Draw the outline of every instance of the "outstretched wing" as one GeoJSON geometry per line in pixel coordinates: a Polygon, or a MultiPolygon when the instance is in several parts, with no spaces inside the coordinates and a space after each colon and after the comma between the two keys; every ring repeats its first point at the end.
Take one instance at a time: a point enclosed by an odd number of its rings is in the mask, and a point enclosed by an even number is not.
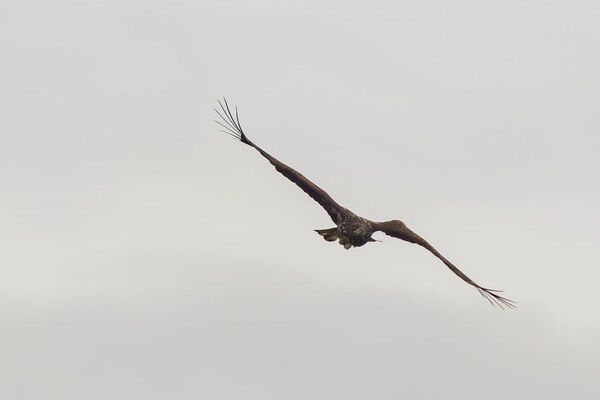
{"type": "Polygon", "coordinates": [[[500,295],[501,291],[487,288],[481,286],[472,280],[459,269],[443,256],[431,245],[424,239],[409,229],[405,224],[400,221],[390,221],[388,222],[379,224],[378,229],[388,235],[394,237],[413,243],[417,244],[427,249],[444,263],[447,267],[464,281],[477,289],[481,295],[493,305],[497,305],[501,308],[515,308],[517,303],[500,295]]]}
{"type": "Polygon", "coordinates": [[[221,131],[254,148],[273,165],[275,169],[298,186],[313,199],[319,203],[325,210],[336,224],[338,223],[339,215],[345,208],[336,203],[326,192],[297,171],[273,157],[265,151],[248,139],[243,130],[240,123],[238,114],[237,105],[235,108],[235,118],[225,98],[223,98],[223,102],[218,100],[221,110],[214,109],[223,121],[215,121],[222,127],[221,131]]]}

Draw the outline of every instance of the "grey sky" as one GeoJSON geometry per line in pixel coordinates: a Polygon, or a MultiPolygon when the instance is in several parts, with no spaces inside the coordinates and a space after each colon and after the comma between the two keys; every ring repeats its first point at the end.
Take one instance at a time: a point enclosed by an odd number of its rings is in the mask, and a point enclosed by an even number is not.
{"type": "Polygon", "coordinates": [[[337,1],[280,2],[131,1],[3,1],[0,11],[0,399],[364,399],[505,398],[596,399],[600,396],[599,238],[600,210],[599,26],[600,6],[597,2],[374,1],[362,4],[337,1]],[[311,230],[333,226],[326,213],[249,148],[218,133],[212,109],[222,94],[240,106],[242,124],[254,141],[316,182],[343,205],[370,219],[402,219],[480,284],[503,290],[520,304],[514,313],[495,310],[426,251],[393,239],[348,251],[324,241],[311,230]]]}

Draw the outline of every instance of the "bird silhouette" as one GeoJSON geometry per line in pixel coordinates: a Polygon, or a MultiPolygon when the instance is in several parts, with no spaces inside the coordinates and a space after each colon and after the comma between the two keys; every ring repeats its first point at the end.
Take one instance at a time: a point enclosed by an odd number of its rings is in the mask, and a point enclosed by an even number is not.
{"type": "Polygon", "coordinates": [[[515,308],[517,303],[500,295],[501,291],[487,288],[477,284],[441,254],[427,241],[407,227],[405,223],[399,220],[393,220],[382,222],[375,222],[359,216],[336,202],[330,195],[299,172],[275,158],[251,141],[246,135],[240,123],[237,105],[234,109],[235,115],[232,110],[224,97],[222,102],[218,100],[220,110],[214,109],[222,121],[215,121],[221,127],[220,131],[229,135],[256,150],[274,166],[276,170],[298,186],[313,199],[322,206],[336,225],[334,228],[314,230],[327,241],[332,242],[337,241],[346,249],[363,246],[367,243],[377,241],[371,237],[373,233],[380,231],[389,236],[422,246],[443,262],[447,267],[464,281],[475,288],[487,300],[493,305],[497,305],[501,308],[515,308]]]}

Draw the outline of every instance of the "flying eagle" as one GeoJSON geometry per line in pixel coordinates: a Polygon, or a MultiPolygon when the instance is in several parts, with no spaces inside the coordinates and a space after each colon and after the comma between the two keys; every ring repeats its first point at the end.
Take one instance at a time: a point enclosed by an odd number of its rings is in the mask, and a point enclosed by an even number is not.
{"type": "Polygon", "coordinates": [[[500,295],[501,291],[483,287],[472,280],[442,255],[430,244],[420,236],[411,230],[401,220],[393,220],[382,222],[372,221],[357,215],[339,204],[326,192],[296,170],[278,160],[248,139],[240,124],[237,107],[235,107],[235,117],[224,97],[222,103],[219,99],[220,110],[214,109],[223,121],[216,121],[221,127],[221,131],[230,135],[241,142],[254,148],[274,166],[276,170],[297,185],[314,200],[322,206],[336,225],[334,228],[314,230],[327,241],[332,242],[337,241],[346,249],[363,246],[367,243],[377,241],[370,236],[379,230],[389,236],[422,246],[442,261],[447,267],[464,281],[477,289],[479,293],[493,305],[497,305],[501,307],[515,308],[516,303],[500,295]]]}

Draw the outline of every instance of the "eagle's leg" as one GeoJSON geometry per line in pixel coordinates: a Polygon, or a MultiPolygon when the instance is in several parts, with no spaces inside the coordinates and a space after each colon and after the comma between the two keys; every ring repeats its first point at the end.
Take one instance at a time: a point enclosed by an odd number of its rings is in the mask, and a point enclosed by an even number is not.
{"type": "Polygon", "coordinates": [[[337,235],[337,227],[335,227],[335,228],[315,230],[319,235],[323,236],[325,240],[331,242],[337,240],[338,236],[337,235]]]}

